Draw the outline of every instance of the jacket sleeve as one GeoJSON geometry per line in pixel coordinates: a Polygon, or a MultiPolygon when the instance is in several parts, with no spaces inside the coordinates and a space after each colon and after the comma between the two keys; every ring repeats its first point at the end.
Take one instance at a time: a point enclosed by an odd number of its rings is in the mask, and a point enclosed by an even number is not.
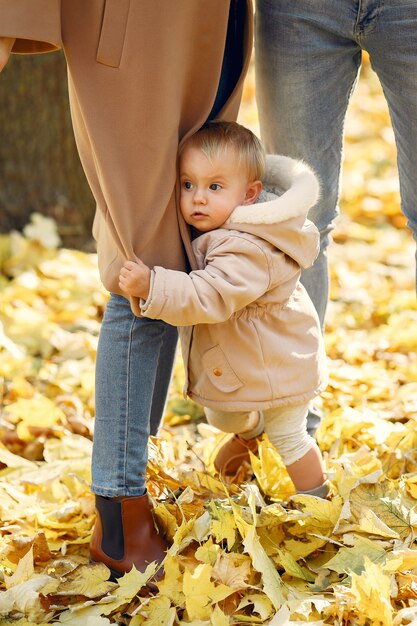
{"type": "Polygon", "coordinates": [[[35,53],[52,51],[61,47],[61,0],[0,0],[0,36],[17,38],[12,50],[16,53],[35,53]]]}
{"type": "Polygon", "coordinates": [[[206,256],[206,268],[188,273],[156,267],[152,270],[151,287],[147,300],[141,303],[141,315],[154,319],[161,319],[174,326],[184,326],[205,323],[217,323],[225,321],[234,313],[257,299],[266,292],[270,283],[270,270],[267,255],[260,245],[243,238],[235,237],[219,245],[206,256]]]}

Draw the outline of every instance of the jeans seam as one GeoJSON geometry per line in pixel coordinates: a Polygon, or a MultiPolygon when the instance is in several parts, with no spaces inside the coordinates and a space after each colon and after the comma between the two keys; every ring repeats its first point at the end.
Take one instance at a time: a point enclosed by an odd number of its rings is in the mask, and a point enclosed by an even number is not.
{"type": "Polygon", "coordinates": [[[123,485],[126,486],[127,482],[127,468],[128,446],[128,425],[130,413],[130,408],[129,404],[130,400],[130,377],[131,355],[133,340],[133,333],[136,322],[136,318],[133,317],[129,332],[129,337],[127,355],[126,385],[126,397],[124,411],[125,411],[124,420],[124,441],[123,468],[122,472],[123,476],[123,485]]]}

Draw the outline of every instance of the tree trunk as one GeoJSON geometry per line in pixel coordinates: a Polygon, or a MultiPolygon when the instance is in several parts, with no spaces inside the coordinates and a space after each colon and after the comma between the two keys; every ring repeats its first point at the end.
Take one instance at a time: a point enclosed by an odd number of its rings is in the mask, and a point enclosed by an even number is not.
{"type": "Polygon", "coordinates": [[[69,110],[65,60],[62,51],[52,54],[30,55],[13,55],[0,77],[0,231],[6,232],[12,229],[21,230],[29,220],[31,213],[35,211],[54,218],[64,245],[80,248],[88,246],[91,241],[91,228],[95,204],[80,163],[73,134],[69,110]]]}

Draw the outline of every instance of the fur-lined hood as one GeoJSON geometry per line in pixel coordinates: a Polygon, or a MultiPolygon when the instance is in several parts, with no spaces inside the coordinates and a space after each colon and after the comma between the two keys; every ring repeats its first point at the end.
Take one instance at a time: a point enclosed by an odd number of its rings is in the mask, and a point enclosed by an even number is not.
{"type": "Polygon", "coordinates": [[[303,268],[310,267],[316,258],[318,251],[318,241],[316,228],[310,221],[306,219],[309,209],[315,205],[319,197],[319,184],[316,176],[310,168],[304,163],[282,155],[268,155],[266,173],[263,179],[263,189],[256,204],[250,205],[243,205],[236,207],[222,228],[251,233],[267,241],[292,258],[303,268]]]}

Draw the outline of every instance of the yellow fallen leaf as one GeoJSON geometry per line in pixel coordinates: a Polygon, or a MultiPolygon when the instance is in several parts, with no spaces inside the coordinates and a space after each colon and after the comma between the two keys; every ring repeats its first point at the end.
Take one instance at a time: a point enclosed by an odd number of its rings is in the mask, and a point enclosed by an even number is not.
{"type": "Polygon", "coordinates": [[[398,533],[390,528],[370,509],[366,509],[361,511],[358,522],[359,529],[363,532],[373,535],[390,538],[397,539],[400,537],[398,533]]]}
{"type": "Polygon", "coordinates": [[[325,563],[325,567],[340,574],[344,574],[352,572],[359,575],[365,570],[365,559],[379,565],[383,565],[388,556],[384,548],[377,543],[359,535],[355,535],[353,539],[353,545],[348,547],[341,547],[335,556],[325,563]]]}
{"type": "Polygon", "coordinates": [[[177,521],[175,517],[167,508],[164,504],[158,502],[155,506],[153,511],[157,519],[168,539],[172,540],[178,527],[177,521]]]}
{"type": "Polygon", "coordinates": [[[230,625],[230,621],[228,616],[223,613],[223,612],[217,604],[214,608],[212,613],[210,617],[210,622],[212,626],[228,626],[230,625]]]}
{"type": "Polygon", "coordinates": [[[13,587],[30,579],[34,574],[34,572],[33,545],[30,549],[19,561],[15,571],[11,576],[4,575],[4,579],[7,590],[13,587]]]}
{"type": "Polygon", "coordinates": [[[107,618],[99,615],[83,615],[82,623],[78,614],[76,613],[72,613],[69,611],[65,611],[67,612],[61,613],[60,619],[60,623],[63,623],[67,626],[80,626],[81,622],[84,626],[111,626],[112,622],[107,618]]]}
{"type": "Polygon", "coordinates": [[[392,626],[393,609],[390,601],[391,591],[390,577],[384,574],[381,567],[371,562],[368,557],[365,557],[364,566],[364,571],[359,575],[352,573],[351,594],[355,603],[355,607],[360,615],[365,615],[372,625],[392,626]]]}
{"type": "Polygon", "coordinates": [[[184,603],[184,595],[182,591],[182,573],[177,558],[168,554],[164,561],[164,578],[156,584],[160,593],[168,598],[177,606],[182,606],[184,603]]]}
{"type": "Polygon", "coordinates": [[[299,564],[291,553],[282,550],[278,550],[276,559],[284,569],[287,574],[296,578],[299,578],[308,582],[315,582],[315,576],[304,567],[299,564]]]}
{"type": "Polygon", "coordinates": [[[213,534],[217,542],[220,542],[226,539],[228,549],[231,550],[236,540],[236,528],[234,515],[232,510],[228,507],[221,506],[216,504],[214,500],[209,503],[208,509],[212,517],[211,528],[213,534]]]}
{"type": "Polygon", "coordinates": [[[208,540],[203,544],[196,549],[195,554],[195,558],[201,562],[214,566],[221,552],[221,549],[219,545],[213,542],[213,538],[210,536],[208,540]]]}
{"type": "Polygon", "coordinates": [[[185,596],[185,605],[188,616],[190,620],[198,619],[205,620],[210,619],[213,604],[222,600],[235,591],[231,588],[222,584],[216,586],[211,579],[212,573],[212,569],[210,565],[206,564],[200,564],[195,568],[194,572],[185,571],[183,581],[183,592],[185,596]]]}
{"type": "Polygon", "coordinates": [[[263,621],[269,618],[272,614],[274,610],[274,606],[268,596],[263,594],[252,591],[245,594],[238,605],[238,609],[241,609],[251,605],[253,605],[253,612],[258,613],[263,621]]]}
{"type": "Polygon", "coordinates": [[[315,536],[305,529],[304,535],[300,533],[301,528],[298,532],[299,537],[297,539],[293,538],[288,538],[288,532],[287,537],[283,542],[284,549],[290,553],[295,560],[307,557],[327,544],[327,539],[325,538],[315,536]]]}
{"type": "Polygon", "coordinates": [[[176,611],[174,607],[171,607],[171,602],[166,596],[162,595],[151,599],[146,604],[144,603],[138,613],[134,616],[130,622],[130,626],[138,626],[142,625],[151,626],[172,626],[176,618],[176,611]]]}
{"type": "Polygon", "coordinates": [[[31,222],[26,225],[23,230],[24,235],[29,240],[39,241],[45,248],[56,248],[62,243],[58,233],[56,222],[52,219],[39,213],[35,212],[30,215],[31,222]]]}
{"type": "Polygon", "coordinates": [[[387,554],[386,562],[383,567],[384,571],[391,573],[397,571],[417,570],[417,550],[404,548],[404,549],[395,550],[391,554],[387,554]]]}
{"type": "Polygon", "coordinates": [[[336,496],[331,500],[325,500],[308,495],[300,494],[292,496],[291,500],[299,507],[304,515],[302,522],[302,526],[308,528],[309,532],[315,532],[321,535],[332,532],[336,525],[342,510],[343,503],[341,498],[336,496]]]}
{"type": "Polygon", "coordinates": [[[399,493],[390,481],[384,481],[386,482],[374,485],[360,485],[351,492],[350,500],[351,511],[354,519],[360,520],[365,510],[369,509],[389,528],[404,540],[408,539],[413,529],[410,517],[410,513],[401,502],[399,493]]]}
{"type": "Polygon", "coordinates": [[[62,410],[58,407],[48,398],[39,395],[32,398],[20,398],[15,402],[7,406],[5,410],[10,420],[17,424],[18,437],[24,441],[32,441],[36,436],[30,431],[30,427],[34,427],[42,429],[55,428],[66,423],[66,417],[62,410]]]}
{"type": "MultiPolygon", "coordinates": [[[[52,593],[55,596],[65,595],[63,596],[80,595],[85,596],[88,598],[94,598],[105,595],[106,593],[114,591],[118,586],[116,583],[109,581],[110,571],[104,564],[100,563],[86,565],[81,565],[66,576],[65,581],[60,584],[57,590],[52,593]]],[[[46,590],[42,591],[46,596],[46,590]]]]}
{"type": "Polygon", "coordinates": [[[251,575],[251,563],[250,558],[245,555],[234,553],[229,553],[221,552],[218,556],[217,560],[213,568],[213,576],[217,581],[222,583],[233,589],[237,590],[244,589],[248,587],[247,581],[251,575]]]}
{"type": "Polygon", "coordinates": [[[244,551],[248,553],[251,558],[254,569],[262,574],[262,585],[264,593],[270,598],[275,608],[278,609],[284,602],[284,597],[282,589],[282,581],[273,563],[267,555],[260,542],[254,526],[250,526],[247,531],[243,540],[244,551]]]}
{"type": "Polygon", "coordinates": [[[28,615],[29,619],[33,619],[39,621],[35,618],[45,613],[41,608],[39,598],[39,592],[52,578],[46,575],[33,575],[31,578],[13,586],[0,594],[0,616],[6,616],[15,612],[28,615]]]}
{"type": "Polygon", "coordinates": [[[270,443],[267,435],[264,435],[259,444],[257,455],[250,453],[250,458],[252,467],[258,482],[263,492],[272,499],[279,501],[286,500],[290,496],[295,493],[294,485],[290,479],[282,460],[276,449],[270,443]]]}
{"type": "Polygon", "coordinates": [[[78,619],[78,624],[87,624],[90,619],[94,625],[94,620],[101,616],[109,615],[128,604],[155,573],[159,566],[154,563],[150,563],[144,572],[140,572],[133,566],[130,571],[118,579],[118,587],[110,596],[106,596],[100,601],[91,606],[72,607],[74,608],[70,611],[60,614],[60,622],[66,624],[76,624],[78,619]]]}

